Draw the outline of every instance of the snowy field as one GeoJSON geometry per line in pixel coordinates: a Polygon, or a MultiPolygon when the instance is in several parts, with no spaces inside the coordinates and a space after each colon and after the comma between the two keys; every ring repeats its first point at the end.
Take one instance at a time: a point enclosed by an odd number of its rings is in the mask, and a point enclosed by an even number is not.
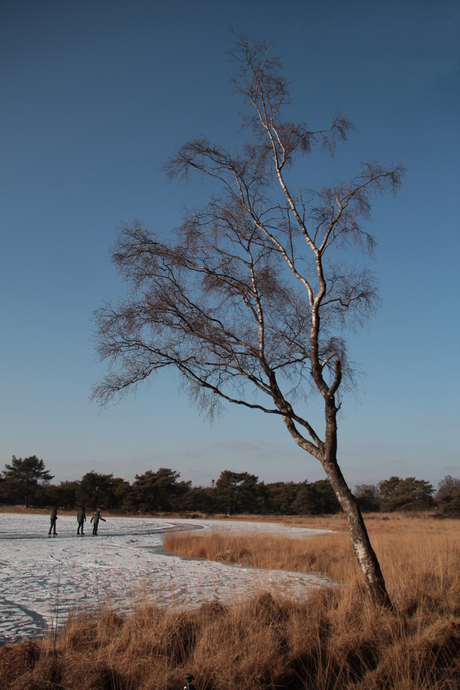
{"type": "Polygon", "coordinates": [[[158,605],[195,606],[207,601],[232,602],[265,588],[279,588],[289,596],[302,597],[311,589],[329,583],[326,577],[291,572],[262,570],[179,557],[163,551],[162,537],[167,531],[180,529],[229,530],[236,532],[272,531],[289,536],[299,536],[322,531],[292,528],[266,523],[128,518],[111,518],[99,523],[99,535],[93,538],[88,517],[85,536],[76,536],[77,524],[75,517],[58,516],[56,537],[48,537],[49,517],[40,515],[0,514],[0,643],[21,638],[40,635],[45,629],[59,627],[72,609],[90,608],[110,601],[123,610],[146,594],[158,605]]]}

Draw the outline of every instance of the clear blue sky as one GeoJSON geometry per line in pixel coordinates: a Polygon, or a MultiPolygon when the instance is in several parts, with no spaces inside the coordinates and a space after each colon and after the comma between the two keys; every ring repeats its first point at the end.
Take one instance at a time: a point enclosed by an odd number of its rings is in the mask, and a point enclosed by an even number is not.
{"type": "Polygon", "coordinates": [[[320,128],[339,107],[358,128],[331,165],[308,171],[310,187],[329,169],[333,177],[352,174],[363,158],[374,156],[385,164],[401,162],[408,168],[407,179],[397,198],[386,197],[374,205],[371,231],[379,241],[375,267],[383,288],[383,306],[369,328],[351,338],[351,354],[366,373],[358,399],[345,399],[339,433],[339,458],[348,483],[373,483],[392,475],[413,476],[437,484],[447,473],[460,478],[459,407],[459,198],[460,4],[455,0],[282,0],[171,0],[164,2],[141,0],[3,0],[0,12],[1,88],[1,208],[0,212],[1,368],[0,470],[14,456],[38,455],[58,481],[79,478],[90,469],[129,479],[150,469],[169,466],[195,485],[207,485],[225,469],[252,472],[264,481],[315,480],[325,477],[319,463],[296,447],[281,422],[260,413],[231,408],[211,426],[179,391],[174,375],[162,375],[136,395],[102,411],[89,400],[92,385],[104,375],[105,366],[97,362],[91,344],[91,313],[106,300],[116,300],[123,288],[107,256],[120,222],[139,218],[165,234],[179,223],[181,207],[203,197],[203,189],[166,184],[160,168],[176,147],[194,135],[205,134],[218,141],[231,141],[237,129],[240,103],[230,92],[231,66],[224,52],[232,40],[228,27],[275,43],[292,86],[293,116],[320,128]]]}

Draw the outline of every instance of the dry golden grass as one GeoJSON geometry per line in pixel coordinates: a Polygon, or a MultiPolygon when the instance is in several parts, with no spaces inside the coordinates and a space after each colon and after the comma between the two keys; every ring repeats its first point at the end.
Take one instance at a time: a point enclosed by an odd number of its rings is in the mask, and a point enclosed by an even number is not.
{"type": "MultiPolygon", "coordinates": [[[[201,558],[230,563],[241,563],[260,568],[271,568],[305,572],[323,572],[341,582],[352,582],[361,576],[352,551],[347,522],[343,514],[334,516],[298,519],[291,523],[289,519],[279,520],[292,526],[335,531],[316,535],[307,535],[303,538],[294,538],[273,534],[229,534],[225,532],[175,532],[165,535],[164,544],[166,549],[194,558],[201,558]]],[[[435,562],[440,572],[446,568],[456,571],[459,564],[458,557],[460,546],[460,522],[454,519],[442,520],[429,515],[371,514],[365,518],[370,537],[384,571],[390,589],[401,581],[401,574],[404,570],[415,574],[416,570],[432,571],[435,562]]]]}
{"type": "Polygon", "coordinates": [[[193,672],[197,690],[256,690],[282,688],[297,690],[453,690],[460,687],[460,522],[392,515],[388,521],[377,515],[368,521],[373,543],[382,565],[397,613],[379,609],[369,602],[352,559],[347,532],[295,539],[217,535],[209,539],[194,533],[168,535],[167,546],[171,549],[173,539],[196,549],[195,555],[211,555],[211,546],[223,561],[239,560],[264,567],[285,567],[298,570],[326,570],[344,586],[320,589],[301,601],[286,600],[280,592],[264,593],[237,606],[205,605],[194,611],[162,610],[143,600],[124,618],[108,608],[98,613],[76,613],[58,635],[0,648],[0,674],[5,690],[178,690],[184,686],[184,673],[193,672]]]}

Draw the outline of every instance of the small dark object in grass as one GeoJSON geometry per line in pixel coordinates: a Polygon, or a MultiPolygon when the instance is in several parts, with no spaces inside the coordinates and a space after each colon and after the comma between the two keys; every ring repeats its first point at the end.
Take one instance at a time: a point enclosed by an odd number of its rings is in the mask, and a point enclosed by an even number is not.
{"type": "Polygon", "coordinates": [[[194,685],[193,683],[194,677],[193,675],[188,673],[188,674],[185,675],[186,683],[186,687],[185,685],[184,690],[196,690],[194,685]]]}

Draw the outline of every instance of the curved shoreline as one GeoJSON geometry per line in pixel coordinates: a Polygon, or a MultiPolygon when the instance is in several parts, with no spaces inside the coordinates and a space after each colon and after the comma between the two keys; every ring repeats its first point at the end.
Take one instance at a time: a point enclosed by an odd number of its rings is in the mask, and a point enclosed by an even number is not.
{"type": "Polygon", "coordinates": [[[75,517],[59,516],[57,537],[48,538],[49,517],[45,515],[0,514],[0,539],[3,543],[0,570],[1,611],[0,639],[4,642],[43,634],[43,619],[48,629],[59,627],[72,610],[99,607],[109,602],[122,610],[147,596],[157,606],[194,607],[206,602],[234,602],[266,588],[280,588],[289,596],[303,596],[314,588],[330,584],[326,578],[311,574],[254,569],[250,567],[187,558],[164,550],[162,546],[162,535],[170,529],[221,529],[244,532],[265,530],[288,534],[307,535],[305,529],[284,527],[271,523],[243,523],[196,520],[165,520],[138,518],[110,518],[103,524],[98,537],[77,537],[75,517]]]}

